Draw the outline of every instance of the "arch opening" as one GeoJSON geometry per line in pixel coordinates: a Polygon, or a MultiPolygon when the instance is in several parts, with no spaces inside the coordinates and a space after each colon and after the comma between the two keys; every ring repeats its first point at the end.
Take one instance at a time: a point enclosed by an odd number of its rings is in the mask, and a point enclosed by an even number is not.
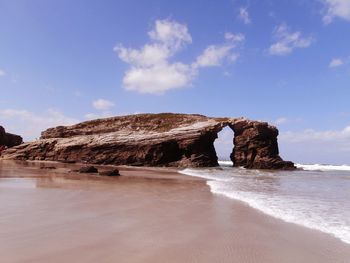
{"type": "Polygon", "coordinates": [[[219,165],[228,165],[233,166],[233,162],[231,160],[230,156],[233,150],[234,146],[234,132],[229,126],[225,126],[217,135],[218,137],[214,142],[214,146],[216,153],[218,159],[219,165]]]}

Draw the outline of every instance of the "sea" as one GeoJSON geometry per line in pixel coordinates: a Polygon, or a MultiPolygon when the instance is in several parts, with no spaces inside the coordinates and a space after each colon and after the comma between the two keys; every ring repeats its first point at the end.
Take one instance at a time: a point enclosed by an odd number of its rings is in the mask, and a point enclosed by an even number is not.
{"type": "Polygon", "coordinates": [[[350,244],[350,165],[297,164],[297,170],[293,171],[274,171],[254,170],[232,167],[232,162],[228,161],[219,161],[220,167],[211,168],[185,169],[180,172],[190,176],[202,177],[206,179],[212,193],[225,196],[229,198],[241,201],[262,212],[285,221],[321,231],[330,234],[346,243],[350,244]]]}

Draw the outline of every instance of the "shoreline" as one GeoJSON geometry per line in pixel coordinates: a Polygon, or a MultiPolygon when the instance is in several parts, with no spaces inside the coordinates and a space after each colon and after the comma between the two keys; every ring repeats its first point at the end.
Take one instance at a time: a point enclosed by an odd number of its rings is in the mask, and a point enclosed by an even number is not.
{"type": "Polygon", "coordinates": [[[322,232],[286,222],[263,213],[238,200],[211,193],[205,179],[192,177],[177,173],[177,169],[133,167],[119,167],[122,176],[115,178],[67,173],[67,169],[78,165],[54,163],[58,168],[54,170],[39,169],[41,165],[51,166],[53,163],[43,162],[32,162],[25,165],[16,162],[0,161],[0,201],[3,213],[0,217],[0,252],[4,262],[97,262],[192,262],[345,262],[350,256],[350,246],[336,238],[322,232]],[[21,182],[25,178],[32,182],[21,189],[21,182]],[[10,182],[7,186],[2,184],[6,180],[10,182]]]}
{"type": "MultiPolygon", "coordinates": [[[[280,219],[284,222],[304,227],[324,233],[336,238],[350,246],[350,240],[348,234],[350,229],[345,225],[333,227],[332,222],[338,222],[329,215],[327,221],[308,220],[308,218],[304,217],[299,213],[309,213],[304,209],[299,211],[297,206],[303,206],[306,201],[300,202],[296,207],[294,202],[286,203],[282,206],[276,201],[269,202],[269,197],[276,199],[276,195],[272,196],[266,192],[262,194],[256,188],[256,194],[250,195],[245,195],[244,191],[239,190],[239,186],[243,182],[236,182],[237,187],[237,191],[232,191],[227,187],[228,183],[231,187],[235,187],[225,174],[218,175],[208,170],[204,172],[201,170],[197,171],[194,169],[186,169],[178,172],[186,175],[203,178],[207,180],[207,184],[209,187],[212,194],[220,195],[229,198],[229,199],[241,202],[256,210],[274,218],[280,219]],[[296,211],[293,210],[293,206],[296,211]]],[[[267,171],[257,171],[261,175],[255,179],[258,180],[266,176],[273,180],[278,180],[287,175],[290,179],[293,175],[289,173],[284,175],[285,171],[281,171],[281,176],[271,176],[267,174],[263,174],[267,171]]],[[[294,174],[295,177],[306,178],[308,172],[312,173],[313,170],[301,170],[297,172],[303,173],[302,175],[294,174]]],[[[244,175],[245,180],[249,180],[251,184],[257,184],[248,178],[253,175],[247,169],[248,173],[244,175]]],[[[268,187],[272,190],[273,186],[268,183],[260,186],[260,189],[264,189],[264,187],[268,187]]],[[[348,211],[346,206],[338,206],[337,209],[348,211]]],[[[343,217],[339,217],[340,221],[349,217],[343,213],[343,217]]],[[[341,172],[344,170],[332,170],[329,172],[341,172]]],[[[318,216],[311,213],[309,217],[314,218],[318,216]]],[[[313,206],[318,205],[317,200],[314,200],[313,206]]],[[[281,185],[282,188],[287,186],[285,185],[282,180],[281,185]]],[[[242,170],[236,170],[235,173],[240,174],[242,170]]],[[[283,198],[280,193],[279,200],[283,198]]],[[[324,171],[329,171],[327,166],[324,171]]],[[[311,183],[310,187],[316,188],[311,183]]],[[[243,188],[248,186],[244,185],[243,188]]],[[[309,205],[311,204],[309,200],[309,205]]]]}

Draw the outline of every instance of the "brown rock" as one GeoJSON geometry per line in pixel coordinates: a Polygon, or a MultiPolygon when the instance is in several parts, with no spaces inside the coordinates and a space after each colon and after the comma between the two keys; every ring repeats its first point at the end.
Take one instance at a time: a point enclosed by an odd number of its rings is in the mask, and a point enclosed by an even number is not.
{"type": "Polygon", "coordinates": [[[111,169],[113,170],[108,170],[99,172],[99,175],[106,176],[120,176],[119,170],[117,169],[111,169]]]}
{"type": "Polygon", "coordinates": [[[141,114],[93,120],[66,127],[61,126],[44,131],[40,140],[30,143],[20,145],[4,152],[2,159],[31,160],[45,160],[67,162],[81,162],[95,164],[151,166],[200,167],[209,167],[218,165],[214,144],[217,134],[224,126],[230,126],[235,132],[235,148],[231,156],[237,166],[243,166],[249,168],[274,169],[294,168],[292,163],[283,161],[278,154],[277,137],[278,133],[277,129],[262,122],[252,121],[241,118],[211,118],[199,115],[163,113],[161,114],[141,114]]]}
{"type": "Polygon", "coordinates": [[[92,166],[83,166],[85,167],[81,167],[78,171],[80,173],[98,173],[98,169],[96,167],[92,166]]]}
{"type": "Polygon", "coordinates": [[[0,152],[6,148],[8,148],[19,145],[23,143],[23,140],[21,136],[15,135],[10,133],[6,133],[4,128],[1,125],[0,128],[0,152]]]}
{"type": "Polygon", "coordinates": [[[242,166],[246,168],[265,169],[295,169],[293,162],[283,161],[279,154],[278,144],[277,140],[278,132],[277,127],[271,126],[264,122],[242,120],[230,125],[235,134],[234,141],[234,148],[231,157],[231,159],[236,167],[242,166]]]}

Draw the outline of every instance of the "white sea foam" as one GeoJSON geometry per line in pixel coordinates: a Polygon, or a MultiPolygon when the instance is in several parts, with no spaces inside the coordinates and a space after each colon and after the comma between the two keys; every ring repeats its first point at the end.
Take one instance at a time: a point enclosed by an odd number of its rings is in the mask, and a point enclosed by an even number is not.
{"type": "MultiPolygon", "coordinates": [[[[319,168],[311,171],[279,172],[269,172],[263,171],[242,169],[229,167],[229,165],[226,161],[221,168],[199,169],[186,169],[181,172],[184,174],[205,178],[212,193],[223,195],[227,197],[245,202],[252,207],[261,211],[269,215],[283,220],[287,222],[294,223],[330,234],[350,244],[350,183],[348,170],[339,170],[339,172],[331,172],[335,169],[325,170],[321,173],[319,168]]],[[[316,165],[310,167],[316,167],[316,165]]]]}
{"type": "Polygon", "coordinates": [[[218,161],[219,165],[222,166],[233,166],[233,162],[231,161],[218,161]]]}
{"type": "Polygon", "coordinates": [[[350,171],[350,165],[333,165],[315,164],[296,164],[297,168],[300,168],[304,170],[315,171],[350,171]]]}

